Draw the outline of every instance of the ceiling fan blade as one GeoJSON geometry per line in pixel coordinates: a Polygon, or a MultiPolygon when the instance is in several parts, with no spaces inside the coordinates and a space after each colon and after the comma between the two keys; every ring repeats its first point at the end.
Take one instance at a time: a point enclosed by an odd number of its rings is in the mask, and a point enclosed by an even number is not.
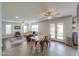
{"type": "Polygon", "coordinates": [[[52,14],[52,16],[57,16],[61,14],[59,13],[56,13],[52,14]]]}
{"type": "Polygon", "coordinates": [[[46,17],[39,18],[42,19],[47,19],[47,15],[46,17]]]}

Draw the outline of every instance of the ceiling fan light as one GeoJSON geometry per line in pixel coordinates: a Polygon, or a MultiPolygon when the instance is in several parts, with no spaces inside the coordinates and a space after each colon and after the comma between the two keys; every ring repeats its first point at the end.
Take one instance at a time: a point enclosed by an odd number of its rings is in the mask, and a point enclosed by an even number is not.
{"type": "Polygon", "coordinates": [[[17,19],[20,17],[16,16],[16,20],[17,19]]]}
{"type": "Polygon", "coordinates": [[[50,16],[48,16],[48,19],[52,19],[52,17],[50,16]]]}

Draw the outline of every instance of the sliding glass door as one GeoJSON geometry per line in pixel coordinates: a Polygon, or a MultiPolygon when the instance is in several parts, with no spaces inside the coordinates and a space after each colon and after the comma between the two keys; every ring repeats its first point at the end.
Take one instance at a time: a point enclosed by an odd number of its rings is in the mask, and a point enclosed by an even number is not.
{"type": "Polygon", "coordinates": [[[63,23],[59,23],[55,24],[50,24],[50,32],[51,38],[58,40],[63,40],[63,33],[64,35],[63,28],[63,23]]]}

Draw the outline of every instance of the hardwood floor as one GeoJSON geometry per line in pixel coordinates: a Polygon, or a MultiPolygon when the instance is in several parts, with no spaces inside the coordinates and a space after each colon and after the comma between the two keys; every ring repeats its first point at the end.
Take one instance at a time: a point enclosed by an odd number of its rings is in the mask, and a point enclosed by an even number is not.
{"type": "Polygon", "coordinates": [[[19,44],[11,45],[11,41],[10,40],[6,40],[6,44],[5,44],[7,48],[4,49],[2,53],[3,56],[78,56],[79,54],[78,55],[78,50],[74,48],[64,45],[61,43],[51,41],[50,44],[50,46],[46,49],[45,47],[44,50],[45,51],[41,52],[40,51],[38,48],[37,50],[35,46],[32,47],[34,48],[30,48],[29,44],[28,42],[28,45],[26,41],[24,37],[21,42],[19,44]]]}

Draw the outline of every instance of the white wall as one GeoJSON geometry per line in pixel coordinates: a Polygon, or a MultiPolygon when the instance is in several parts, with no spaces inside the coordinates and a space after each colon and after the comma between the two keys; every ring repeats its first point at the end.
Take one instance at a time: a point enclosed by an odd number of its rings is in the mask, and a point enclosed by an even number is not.
{"type": "Polygon", "coordinates": [[[77,9],[77,13],[78,19],[77,17],[78,22],[77,25],[78,37],[78,46],[79,44],[79,5],[78,3],[77,9]]]}
{"type": "Polygon", "coordinates": [[[1,2],[0,5],[0,56],[2,52],[2,48],[1,50],[2,46],[2,20],[1,9],[1,2]]]}
{"type": "Polygon", "coordinates": [[[23,29],[22,28],[22,24],[20,23],[8,22],[4,22],[3,20],[2,25],[2,37],[4,38],[9,37],[13,37],[16,31],[20,31],[22,34],[23,29]],[[6,35],[6,26],[5,28],[6,24],[11,24],[11,32],[13,32],[9,35],[6,35]],[[21,26],[21,29],[19,30],[15,30],[14,27],[16,26],[21,26]]]}
{"type": "MultiPolygon", "coordinates": [[[[35,23],[33,24],[38,24],[39,28],[38,32],[41,33],[43,33],[48,36],[50,35],[50,24],[52,23],[56,24],[59,23],[63,23],[64,25],[64,40],[63,40],[65,43],[65,39],[68,37],[72,37],[72,18],[73,17],[70,16],[66,17],[56,18],[52,20],[46,21],[35,23]]],[[[32,23],[31,25],[33,25],[32,23]]],[[[57,40],[57,39],[56,38],[56,40],[57,40]]]]}
{"type": "Polygon", "coordinates": [[[44,21],[46,22],[42,22],[38,23],[39,28],[38,32],[39,30],[39,33],[43,33],[47,35],[48,37],[50,34],[50,32],[49,21],[44,21]]]}

